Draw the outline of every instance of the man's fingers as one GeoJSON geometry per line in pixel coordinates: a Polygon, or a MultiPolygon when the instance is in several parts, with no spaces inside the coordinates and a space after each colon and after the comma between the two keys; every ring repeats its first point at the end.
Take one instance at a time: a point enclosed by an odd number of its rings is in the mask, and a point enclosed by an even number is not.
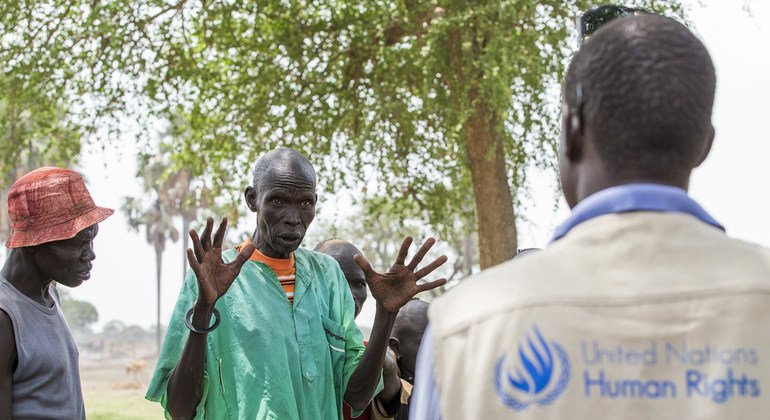
{"type": "Polygon", "coordinates": [[[447,256],[443,255],[432,262],[415,273],[416,280],[421,279],[429,274],[442,265],[448,260],[447,256]]]}
{"type": "Polygon", "coordinates": [[[353,258],[354,260],[358,265],[364,272],[364,273],[368,280],[368,278],[370,274],[374,273],[374,270],[372,268],[370,263],[360,254],[356,254],[353,258]]]}
{"type": "Polygon", "coordinates": [[[423,243],[411,260],[407,267],[413,272],[419,264],[427,253],[435,243],[436,241],[434,238],[430,237],[423,243]]]}
{"type": "Polygon", "coordinates": [[[413,240],[411,236],[407,236],[403,241],[396,260],[394,264],[397,265],[405,265],[405,259],[408,253],[409,248],[411,245],[413,240]]]}
{"type": "Polygon", "coordinates": [[[212,248],[211,241],[211,234],[213,229],[213,225],[214,221],[212,217],[208,217],[207,220],[206,225],[204,229],[200,238],[203,250],[206,251],[210,250],[212,248]]]}
{"type": "Polygon", "coordinates": [[[191,238],[194,252],[194,256],[196,257],[198,262],[203,262],[204,251],[199,237],[197,232],[192,228],[189,232],[190,238],[191,238]]]}
{"type": "Polygon", "coordinates": [[[253,243],[249,243],[244,245],[240,252],[232,262],[231,265],[236,267],[239,271],[246,261],[248,261],[256,249],[256,247],[253,243]]]}
{"type": "Polygon", "coordinates": [[[417,286],[418,293],[430,290],[441,286],[445,284],[446,282],[446,278],[442,278],[437,280],[429,282],[424,283],[417,286]]]}
{"type": "Polygon", "coordinates": [[[195,274],[197,279],[200,281],[201,276],[200,275],[200,264],[196,258],[194,254],[192,249],[189,248],[186,250],[188,262],[191,268],[195,274]]]}
{"type": "Polygon", "coordinates": [[[228,221],[226,217],[223,217],[217,230],[214,235],[213,242],[213,248],[221,248],[227,227],[228,221]]]}

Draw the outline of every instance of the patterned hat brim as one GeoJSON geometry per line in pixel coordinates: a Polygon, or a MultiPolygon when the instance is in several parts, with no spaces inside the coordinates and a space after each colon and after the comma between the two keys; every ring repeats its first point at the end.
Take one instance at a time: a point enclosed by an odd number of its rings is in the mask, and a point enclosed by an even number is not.
{"type": "Polygon", "coordinates": [[[81,231],[90,226],[103,221],[113,214],[115,210],[96,206],[71,220],[37,229],[22,230],[20,229],[13,229],[6,243],[6,247],[10,249],[15,248],[40,245],[40,244],[73,238],[81,231]]]}

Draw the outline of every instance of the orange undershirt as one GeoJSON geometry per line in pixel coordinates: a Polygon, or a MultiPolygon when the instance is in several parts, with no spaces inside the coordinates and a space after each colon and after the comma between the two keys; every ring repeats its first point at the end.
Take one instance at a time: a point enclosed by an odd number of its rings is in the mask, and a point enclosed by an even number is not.
{"type": "MultiPolygon", "coordinates": [[[[250,260],[262,262],[272,269],[283,289],[290,303],[293,304],[293,300],[295,288],[295,265],[294,254],[292,253],[289,259],[278,259],[269,257],[265,255],[258,250],[255,250],[251,256],[250,260]]],[[[250,242],[250,239],[235,247],[239,252],[243,246],[250,242]]]]}

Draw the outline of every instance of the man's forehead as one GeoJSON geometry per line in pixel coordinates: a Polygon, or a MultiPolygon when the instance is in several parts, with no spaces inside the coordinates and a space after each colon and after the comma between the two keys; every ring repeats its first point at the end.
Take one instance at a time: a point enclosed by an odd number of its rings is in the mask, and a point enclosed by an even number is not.
{"type": "Polygon", "coordinates": [[[94,225],[88,227],[78,232],[78,234],[73,238],[92,238],[96,236],[98,232],[98,224],[94,224],[94,225]]]}
{"type": "Polygon", "coordinates": [[[80,231],[74,236],[71,238],[58,241],[50,242],[51,244],[62,243],[67,243],[72,242],[72,243],[91,240],[97,236],[98,230],[98,224],[95,224],[84,229],[80,231]]]}
{"type": "Polygon", "coordinates": [[[298,188],[315,190],[315,175],[311,167],[309,170],[300,166],[284,167],[269,166],[260,178],[262,186],[257,186],[265,189],[282,188],[298,188]]]}
{"type": "Polygon", "coordinates": [[[361,268],[351,259],[347,260],[339,261],[340,266],[342,271],[348,281],[359,281],[365,278],[365,274],[361,268]]]}
{"type": "Polygon", "coordinates": [[[277,183],[272,183],[271,185],[267,185],[260,189],[257,189],[259,195],[264,198],[274,197],[285,198],[289,198],[291,197],[305,200],[308,199],[315,201],[317,197],[314,186],[293,184],[289,185],[277,183]]]}

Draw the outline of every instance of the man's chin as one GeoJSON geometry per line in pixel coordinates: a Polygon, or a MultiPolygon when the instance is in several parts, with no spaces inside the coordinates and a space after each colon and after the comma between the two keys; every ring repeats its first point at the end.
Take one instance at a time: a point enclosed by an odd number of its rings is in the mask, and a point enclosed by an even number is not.
{"type": "Polygon", "coordinates": [[[289,239],[278,237],[274,242],[274,250],[278,253],[287,255],[292,253],[298,249],[302,242],[303,238],[289,239]]]}
{"type": "Polygon", "coordinates": [[[84,280],[78,279],[69,279],[65,280],[57,280],[56,283],[65,286],[69,288],[74,288],[79,286],[83,284],[84,280]]]}

